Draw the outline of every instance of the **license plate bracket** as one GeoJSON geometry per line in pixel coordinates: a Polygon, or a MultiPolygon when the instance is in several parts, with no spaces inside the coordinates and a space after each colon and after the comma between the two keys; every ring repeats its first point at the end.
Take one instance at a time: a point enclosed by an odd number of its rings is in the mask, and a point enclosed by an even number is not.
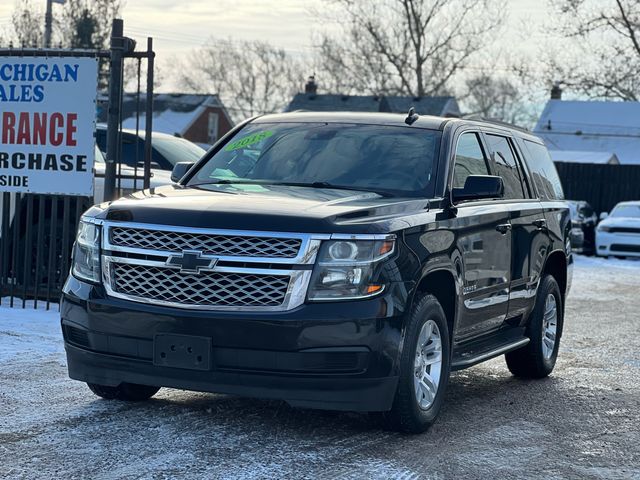
{"type": "Polygon", "coordinates": [[[211,367],[211,349],[212,345],[211,338],[207,337],[173,334],[156,334],[154,337],[154,349],[153,362],[155,366],[161,366],[197,370],[209,370],[211,367]]]}

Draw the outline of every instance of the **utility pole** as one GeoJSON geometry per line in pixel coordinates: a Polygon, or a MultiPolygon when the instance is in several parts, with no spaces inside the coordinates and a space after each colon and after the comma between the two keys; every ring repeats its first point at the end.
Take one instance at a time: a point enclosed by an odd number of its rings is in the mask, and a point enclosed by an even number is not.
{"type": "Polygon", "coordinates": [[[52,6],[53,0],[47,0],[46,5],[45,21],[44,40],[44,48],[51,48],[52,21],[52,6]]]}

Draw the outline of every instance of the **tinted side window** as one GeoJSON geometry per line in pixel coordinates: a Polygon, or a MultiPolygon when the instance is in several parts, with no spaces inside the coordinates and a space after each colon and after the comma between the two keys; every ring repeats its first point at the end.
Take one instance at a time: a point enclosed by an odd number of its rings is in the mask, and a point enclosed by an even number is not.
{"type": "Polygon", "coordinates": [[[503,178],[505,193],[504,198],[509,199],[522,199],[526,197],[521,176],[515,156],[507,138],[497,135],[487,134],[486,136],[489,148],[493,153],[494,164],[496,169],[496,174],[503,178]]]}
{"type": "Polygon", "coordinates": [[[541,198],[550,200],[559,199],[564,199],[564,195],[560,179],[558,175],[554,164],[545,146],[525,139],[524,143],[529,154],[527,158],[527,163],[532,174],[533,180],[536,185],[541,198]]]}
{"type": "Polygon", "coordinates": [[[98,147],[105,155],[106,151],[106,130],[101,129],[97,129],[96,132],[96,143],[98,147]]]}
{"type": "Polygon", "coordinates": [[[467,177],[470,175],[489,175],[489,171],[484,153],[476,133],[464,133],[459,138],[456,146],[453,185],[454,188],[463,188],[467,177]]]}
{"type": "Polygon", "coordinates": [[[123,133],[122,136],[122,142],[121,159],[122,163],[135,168],[136,162],[142,162],[144,159],[144,141],[141,140],[136,142],[136,136],[123,133]]]}

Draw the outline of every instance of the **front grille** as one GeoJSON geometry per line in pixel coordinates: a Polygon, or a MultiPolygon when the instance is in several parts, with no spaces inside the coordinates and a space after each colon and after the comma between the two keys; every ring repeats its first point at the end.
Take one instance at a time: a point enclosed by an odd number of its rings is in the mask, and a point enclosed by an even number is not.
{"type": "Polygon", "coordinates": [[[616,244],[612,244],[610,248],[611,251],[622,252],[627,252],[640,253],[640,245],[632,245],[616,244]]]}
{"type": "Polygon", "coordinates": [[[626,227],[610,227],[609,232],[612,233],[623,233],[640,234],[640,229],[638,228],[626,227]]]}
{"type": "Polygon", "coordinates": [[[118,227],[111,227],[109,238],[111,244],[115,246],[174,252],[181,252],[185,250],[201,251],[205,254],[224,256],[249,257],[294,258],[298,255],[302,241],[298,238],[288,238],[245,236],[226,234],[217,234],[165,231],[160,230],[118,227]]]}
{"type": "Polygon", "coordinates": [[[199,274],[182,273],[175,268],[117,263],[112,263],[112,287],[115,292],[147,301],[158,301],[187,306],[236,307],[273,307],[280,306],[284,303],[290,280],[289,275],[255,274],[251,273],[203,272],[199,274]]]}

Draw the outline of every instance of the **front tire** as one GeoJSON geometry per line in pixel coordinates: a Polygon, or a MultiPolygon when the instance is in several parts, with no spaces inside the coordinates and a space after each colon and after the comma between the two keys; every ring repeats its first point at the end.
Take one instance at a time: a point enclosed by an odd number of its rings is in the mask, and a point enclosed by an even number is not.
{"type": "Polygon", "coordinates": [[[557,358],[563,326],[564,312],[559,286],[553,276],[545,275],[541,281],[538,291],[534,308],[527,329],[527,335],[531,340],[526,346],[506,354],[505,357],[508,368],[513,375],[524,378],[543,378],[547,376],[553,371],[557,358]]]}
{"type": "Polygon", "coordinates": [[[89,383],[86,384],[95,395],[108,400],[139,401],[143,401],[149,399],[159,391],[160,387],[151,386],[127,383],[122,383],[116,387],[89,383]]]}
{"type": "Polygon", "coordinates": [[[450,350],[449,331],[444,311],[436,298],[431,295],[424,295],[414,303],[406,329],[400,363],[400,373],[398,386],[391,411],[381,414],[384,425],[388,428],[407,433],[420,433],[426,431],[435,421],[441,409],[450,373],[450,350]]]}

